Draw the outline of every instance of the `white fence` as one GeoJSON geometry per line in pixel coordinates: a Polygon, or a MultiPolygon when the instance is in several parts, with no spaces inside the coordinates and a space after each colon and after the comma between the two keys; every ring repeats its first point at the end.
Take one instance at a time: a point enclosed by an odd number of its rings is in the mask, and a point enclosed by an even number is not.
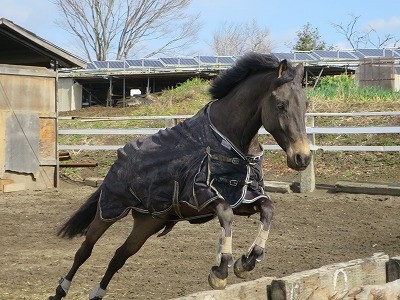
{"type": "MultiPolygon", "coordinates": [[[[400,152],[400,138],[398,145],[390,146],[371,146],[349,145],[317,145],[315,142],[315,135],[320,134],[332,134],[337,135],[346,134],[400,134],[400,126],[378,126],[336,127],[314,127],[314,119],[318,117],[373,117],[396,116],[400,116],[400,111],[392,112],[364,112],[342,113],[307,113],[307,124],[306,131],[310,139],[310,146],[313,151],[319,150],[328,151],[351,151],[362,152],[366,151],[385,152],[400,152]]],[[[153,134],[163,128],[137,128],[133,129],[58,129],[58,135],[148,135],[153,134]]],[[[130,117],[117,117],[111,118],[95,117],[80,119],[84,122],[101,121],[142,120],[164,120],[166,127],[174,126],[180,120],[190,117],[190,115],[178,115],[174,116],[152,116],[130,117]]],[[[315,189],[314,163],[312,162],[306,171],[301,172],[301,177],[300,190],[303,192],[309,192],[315,189]]],[[[124,146],[123,145],[59,145],[58,150],[115,150],[124,146]]],[[[282,148],[275,144],[273,145],[263,145],[264,150],[278,150],[282,148]]],[[[259,132],[260,136],[269,134],[265,129],[261,128],[259,132]]],[[[59,117],[59,119],[71,119],[77,117],[59,117]]]]}

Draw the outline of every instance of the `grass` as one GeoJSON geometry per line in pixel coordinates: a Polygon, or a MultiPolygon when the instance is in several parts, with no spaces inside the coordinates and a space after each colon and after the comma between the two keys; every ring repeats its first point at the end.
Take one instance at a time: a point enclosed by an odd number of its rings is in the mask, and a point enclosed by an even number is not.
{"type": "MultiPolygon", "coordinates": [[[[307,95],[311,101],[310,112],[394,111],[400,111],[400,93],[396,93],[386,90],[374,88],[358,88],[352,79],[343,75],[332,77],[326,77],[322,79],[319,86],[314,90],[310,89],[306,90],[307,95]]],[[[400,173],[398,169],[400,162],[400,156],[398,152],[326,152],[318,151],[315,156],[316,176],[318,183],[333,183],[339,180],[348,179],[353,180],[400,181],[400,173]]],[[[116,116],[125,115],[131,116],[150,115],[193,115],[211,99],[208,93],[209,82],[201,79],[195,79],[186,82],[173,89],[166,90],[159,95],[149,96],[153,103],[132,108],[102,108],[98,111],[89,109],[81,111],[82,115],[98,114],[103,117],[105,113],[116,116]]],[[[81,180],[86,177],[95,175],[104,176],[115,159],[115,152],[109,151],[82,151],[73,153],[73,161],[98,162],[99,166],[95,168],[62,169],[63,173],[72,179],[81,180]]],[[[317,144],[324,145],[399,145],[400,136],[393,134],[383,135],[317,135],[317,144]]],[[[315,126],[400,126],[400,117],[318,117],[315,122],[315,126]]],[[[297,181],[299,177],[298,173],[287,168],[285,154],[281,151],[269,151],[265,153],[264,166],[265,179],[297,181]]],[[[61,120],[59,128],[126,128],[149,127],[164,127],[164,121],[149,121],[135,120],[112,122],[82,122],[75,120],[61,120]]],[[[60,136],[60,144],[113,144],[122,145],[134,138],[132,136],[95,136],[91,137],[67,136],[60,136]]],[[[263,136],[260,141],[265,144],[275,144],[271,137],[263,136]]]]}
{"type": "Polygon", "coordinates": [[[307,96],[311,99],[321,99],[325,101],[338,102],[354,102],[358,103],[381,102],[385,102],[398,101],[400,98],[400,92],[392,92],[391,90],[378,87],[358,87],[353,79],[346,75],[340,75],[336,76],[327,76],[321,79],[320,84],[314,89],[307,89],[307,96]]]}

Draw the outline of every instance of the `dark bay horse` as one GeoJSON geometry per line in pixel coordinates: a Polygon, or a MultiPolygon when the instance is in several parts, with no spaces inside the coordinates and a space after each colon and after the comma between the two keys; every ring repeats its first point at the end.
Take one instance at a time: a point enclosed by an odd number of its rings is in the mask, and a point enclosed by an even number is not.
{"type": "Polygon", "coordinates": [[[305,129],[305,114],[308,102],[301,84],[305,68],[300,64],[295,67],[285,60],[280,62],[270,55],[251,53],[239,59],[236,64],[213,80],[210,90],[211,95],[215,100],[210,102],[193,117],[169,129],[160,130],[157,134],[132,141],[118,151],[118,157],[106,176],[102,185],[75,213],[59,230],[59,236],[71,238],[78,235],[85,235],[85,239],[76,253],[72,267],[60,281],[55,294],[50,300],[60,299],[66,296],[73,278],[78,269],[90,256],[95,243],[114,222],[131,212],[134,219],[133,229],[124,244],[117,250],[100,282],[90,294],[90,300],[102,299],[113,276],[124,264],[128,258],[136,253],[150,236],[162,230],[159,236],[167,234],[179,220],[187,220],[192,223],[202,223],[217,217],[222,228],[218,244],[217,265],[212,267],[208,279],[211,286],[217,289],[225,288],[229,267],[234,266],[234,273],[243,279],[264,257],[264,251],[274,211],[274,206],[269,196],[264,193],[262,171],[262,149],[258,141],[258,131],[263,125],[287,154],[287,165],[296,170],[304,170],[310,162],[311,155],[305,129]],[[260,212],[260,224],[256,239],[247,252],[234,263],[232,254],[232,232],[231,227],[234,215],[248,216],[260,212]]]}

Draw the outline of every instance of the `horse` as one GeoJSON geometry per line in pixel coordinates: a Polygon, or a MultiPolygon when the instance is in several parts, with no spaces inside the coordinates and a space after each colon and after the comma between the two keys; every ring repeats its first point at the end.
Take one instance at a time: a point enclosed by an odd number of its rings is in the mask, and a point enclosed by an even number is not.
{"type": "Polygon", "coordinates": [[[98,300],[104,298],[109,283],[116,272],[122,268],[127,259],[136,253],[149,237],[159,232],[158,237],[171,231],[177,222],[185,220],[195,224],[207,222],[217,216],[221,229],[217,244],[217,264],[211,268],[207,279],[213,289],[224,289],[227,284],[228,270],[233,266],[235,275],[244,279],[263,259],[271,222],[274,214],[274,205],[271,198],[264,191],[262,167],[263,150],[258,140],[258,132],[262,125],[273,137],[286,154],[288,167],[297,170],[304,170],[312,158],[305,128],[305,115],[308,105],[308,100],[302,88],[304,69],[302,63],[295,66],[287,60],[280,61],[271,55],[251,52],[238,59],[235,64],[212,80],[209,90],[212,100],[195,115],[171,128],[162,129],[158,133],[133,140],[117,151],[117,158],[109,170],[102,184],[74,214],[59,228],[58,235],[67,238],[84,235],[84,241],[76,252],[72,266],[66,275],[60,279],[54,296],[50,296],[48,300],[58,300],[66,296],[74,276],[80,267],[90,256],[95,243],[111,225],[131,212],[134,222],[132,230],[124,243],[116,251],[100,281],[89,295],[91,300],[98,300]],[[260,222],[256,238],[247,252],[234,262],[232,253],[232,224],[234,215],[248,216],[260,213],[260,222]]]}

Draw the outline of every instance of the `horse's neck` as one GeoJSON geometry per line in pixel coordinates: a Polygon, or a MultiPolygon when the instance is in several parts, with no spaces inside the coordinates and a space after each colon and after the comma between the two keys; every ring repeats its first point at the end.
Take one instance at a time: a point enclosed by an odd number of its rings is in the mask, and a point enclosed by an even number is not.
{"type": "Polygon", "coordinates": [[[258,141],[258,131],[262,125],[260,107],[255,99],[251,99],[243,98],[243,93],[234,93],[233,96],[227,96],[213,103],[210,113],[211,120],[218,130],[223,134],[239,149],[243,152],[246,153],[254,154],[254,152],[259,152],[258,141]]]}

